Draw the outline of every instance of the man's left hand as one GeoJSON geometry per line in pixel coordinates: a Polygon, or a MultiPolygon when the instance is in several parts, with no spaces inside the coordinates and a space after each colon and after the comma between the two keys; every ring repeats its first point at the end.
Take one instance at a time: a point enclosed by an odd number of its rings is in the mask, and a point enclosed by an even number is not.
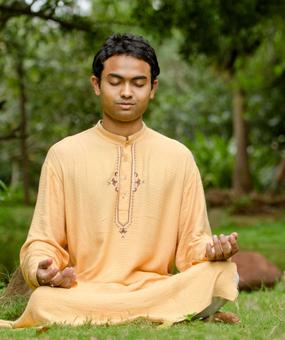
{"type": "Polygon", "coordinates": [[[229,235],[225,235],[221,234],[220,236],[214,235],[213,238],[213,244],[208,243],[206,249],[206,256],[209,261],[222,261],[226,260],[238,252],[239,249],[237,241],[238,233],[234,232],[229,235]]]}

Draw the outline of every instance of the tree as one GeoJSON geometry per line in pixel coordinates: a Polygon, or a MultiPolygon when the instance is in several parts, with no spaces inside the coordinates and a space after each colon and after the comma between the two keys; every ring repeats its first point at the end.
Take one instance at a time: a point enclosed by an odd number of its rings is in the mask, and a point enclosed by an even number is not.
{"type": "Polygon", "coordinates": [[[0,3],[0,22],[1,24],[0,29],[3,29],[10,19],[17,17],[22,17],[39,18],[45,21],[51,21],[60,25],[62,29],[71,30],[77,30],[96,34],[98,31],[95,25],[90,19],[80,15],[80,7],[76,1],[68,0],[44,0],[46,1],[33,0],[28,2],[21,0],[9,0],[11,1],[1,0],[0,3]]]}
{"type": "Polygon", "coordinates": [[[264,38],[266,24],[270,20],[272,24],[276,18],[283,18],[285,3],[277,0],[268,2],[261,0],[245,0],[234,2],[205,0],[201,1],[180,1],[166,0],[156,1],[144,0],[138,2],[134,14],[145,28],[155,31],[158,37],[163,38],[172,33],[172,27],[183,33],[184,39],[180,46],[180,51],[184,58],[190,62],[198,55],[206,55],[225,80],[230,83],[233,93],[233,128],[236,145],[236,158],[233,176],[233,185],[236,196],[248,192],[251,188],[251,180],[249,168],[247,145],[247,128],[244,116],[245,114],[246,93],[239,82],[237,75],[261,44],[264,38]]]}
{"type": "Polygon", "coordinates": [[[94,9],[89,8],[88,13],[83,13],[77,1],[33,0],[35,1],[0,0],[0,49],[1,53],[0,66],[2,68],[0,88],[0,109],[2,109],[0,132],[0,148],[5,141],[5,148],[1,149],[0,158],[1,163],[0,176],[6,182],[13,186],[18,177],[17,165],[21,159],[20,171],[22,176],[26,204],[30,202],[30,187],[37,187],[39,169],[47,150],[48,146],[69,134],[75,133],[88,127],[99,119],[99,107],[94,101],[89,80],[91,72],[91,62],[94,52],[105,37],[113,31],[110,24],[115,25],[119,24],[112,18],[119,12],[125,11],[119,17],[127,21],[126,2],[117,6],[107,2],[93,1],[94,9]],[[106,8],[112,10],[105,13],[106,8]],[[17,97],[19,105],[15,105],[17,97]],[[94,10],[98,12],[93,15],[94,10]]]}
{"type": "Polygon", "coordinates": [[[251,157],[255,166],[253,169],[259,180],[259,185],[272,189],[280,190],[285,183],[284,178],[285,160],[285,108],[283,103],[284,99],[285,83],[285,48],[284,44],[285,34],[285,26],[283,21],[275,22],[274,26],[268,27],[266,38],[260,46],[254,56],[238,76],[240,81],[247,92],[247,117],[251,127],[251,157]]]}

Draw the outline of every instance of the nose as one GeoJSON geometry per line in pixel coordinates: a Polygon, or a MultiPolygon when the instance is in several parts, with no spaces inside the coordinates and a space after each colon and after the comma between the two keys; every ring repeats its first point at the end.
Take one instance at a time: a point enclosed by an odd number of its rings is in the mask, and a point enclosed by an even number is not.
{"type": "Polygon", "coordinates": [[[130,84],[126,82],[127,83],[124,83],[121,89],[121,93],[120,94],[122,98],[131,98],[133,94],[132,93],[131,87],[130,84]]]}

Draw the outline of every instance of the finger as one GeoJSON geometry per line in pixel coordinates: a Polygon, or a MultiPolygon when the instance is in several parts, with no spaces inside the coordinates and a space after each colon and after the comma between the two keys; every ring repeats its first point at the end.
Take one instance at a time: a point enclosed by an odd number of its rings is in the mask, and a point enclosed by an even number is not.
{"type": "Polygon", "coordinates": [[[71,284],[70,279],[64,278],[63,278],[60,280],[56,279],[58,280],[56,282],[52,280],[50,284],[51,287],[57,287],[66,288],[70,288],[71,286],[71,284]]]}
{"type": "Polygon", "coordinates": [[[74,268],[70,267],[66,267],[68,268],[65,268],[63,272],[63,276],[65,280],[70,287],[76,282],[76,274],[74,270],[74,268]]]}
{"type": "Polygon", "coordinates": [[[63,276],[66,277],[72,277],[75,273],[74,268],[70,267],[66,267],[62,272],[63,276]]]}
{"type": "Polygon", "coordinates": [[[238,233],[236,232],[234,232],[230,234],[229,237],[233,238],[233,239],[237,240],[238,236],[238,233]]]}
{"type": "Polygon", "coordinates": [[[206,256],[209,261],[215,260],[214,259],[215,254],[212,250],[212,246],[209,242],[206,246],[206,256]]]}
{"type": "Polygon", "coordinates": [[[232,250],[231,252],[232,254],[233,255],[238,252],[239,248],[236,237],[231,235],[230,235],[228,239],[229,243],[230,242],[232,250]]]}
{"type": "Polygon", "coordinates": [[[224,257],[221,246],[219,238],[215,235],[213,237],[213,244],[214,248],[213,246],[215,253],[215,260],[223,260],[224,258],[224,257]]]}
{"type": "Polygon", "coordinates": [[[57,287],[61,286],[62,282],[63,284],[64,278],[62,274],[63,273],[59,271],[55,277],[50,281],[50,285],[56,287],[57,287]]]}
{"type": "Polygon", "coordinates": [[[73,268],[69,267],[67,268],[65,268],[60,274],[60,276],[56,277],[51,283],[52,286],[56,286],[64,288],[71,288],[76,282],[76,275],[73,268]]]}
{"type": "Polygon", "coordinates": [[[67,277],[69,278],[65,278],[60,285],[60,287],[65,288],[71,288],[74,284],[75,282],[73,278],[71,278],[67,277]]]}
{"type": "Polygon", "coordinates": [[[57,286],[67,288],[71,287],[71,285],[75,282],[76,278],[76,276],[73,268],[69,267],[67,267],[61,272],[59,272],[57,276],[53,279],[51,283],[53,286],[57,286]]]}
{"type": "Polygon", "coordinates": [[[38,269],[46,269],[52,264],[53,260],[51,258],[47,258],[49,259],[46,259],[42,261],[40,261],[38,265],[38,269]]]}
{"type": "Polygon", "coordinates": [[[55,276],[56,276],[59,270],[56,268],[51,268],[46,270],[44,269],[39,269],[37,272],[37,278],[40,285],[48,285],[53,278],[55,276]]]}
{"type": "Polygon", "coordinates": [[[222,251],[225,260],[228,259],[231,255],[232,248],[230,243],[225,235],[221,234],[220,237],[219,236],[222,251]]]}

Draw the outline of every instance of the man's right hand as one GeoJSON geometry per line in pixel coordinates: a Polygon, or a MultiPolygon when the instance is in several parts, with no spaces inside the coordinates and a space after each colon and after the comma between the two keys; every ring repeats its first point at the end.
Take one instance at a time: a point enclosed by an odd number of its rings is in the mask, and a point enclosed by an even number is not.
{"type": "Polygon", "coordinates": [[[61,271],[57,268],[52,268],[51,266],[53,261],[54,260],[50,258],[39,262],[37,270],[36,275],[38,282],[41,286],[49,286],[54,287],[71,288],[76,282],[76,275],[74,269],[71,267],[67,267],[62,271],[61,271]]]}

